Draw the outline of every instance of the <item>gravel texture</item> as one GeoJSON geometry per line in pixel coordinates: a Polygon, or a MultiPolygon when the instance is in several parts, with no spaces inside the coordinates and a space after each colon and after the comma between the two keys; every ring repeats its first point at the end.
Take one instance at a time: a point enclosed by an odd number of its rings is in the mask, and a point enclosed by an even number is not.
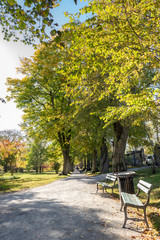
{"type": "Polygon", "coordinates": [[[82,239],[87,240],[108,240],[131,239],[140,237],[140,232],[136,231],[136,224],[127,222],[126,228],[122,228],[124,217],[124,213],[119,211],[120,207],[120,201],[112,198],[111,194],[106,193],[103,195],[101,191],[96,195],[96,182],[105,178],[105,175],[101,175],[93,177],[89,177],[76,171],[70,177],[59,180],[47,185],[19,192],[0,195],[0,239],[5,240],[78,240],[82,239]]]}

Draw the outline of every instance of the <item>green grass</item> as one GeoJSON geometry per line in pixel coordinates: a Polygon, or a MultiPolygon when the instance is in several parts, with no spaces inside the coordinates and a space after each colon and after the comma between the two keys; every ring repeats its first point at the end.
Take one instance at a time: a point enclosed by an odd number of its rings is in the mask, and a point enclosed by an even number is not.
{"type": "Polygon", "coordinates": [[[86,172],[87,176],[91,177],[94,176],[100,175],[100,172],[92,173],[91,171],[87,171],[89,172],[86,172]]]}
{"type": "Polygon", "coordinates": [[[13,192],[36,187],[43,185],[45,185],[52,182],[64,177],[66,176],[56,174],[53,172],[48,172],[50,173],[45,172],[45,173],[38,174],[34,173],[15,173],[13,177],[8,173],[3,175],[4,176],[0,176],[0,191],[1,193],[8,192],[13,192]]]}

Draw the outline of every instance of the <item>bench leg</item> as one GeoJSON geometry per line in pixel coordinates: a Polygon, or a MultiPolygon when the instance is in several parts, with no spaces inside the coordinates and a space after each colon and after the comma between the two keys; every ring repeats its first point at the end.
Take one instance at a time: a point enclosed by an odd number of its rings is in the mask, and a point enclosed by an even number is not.
{"type": "Polygon", "coordinates": [[[127,206],[124,206],[124,216],[125,220],[124,218],[124,223],[122,227],[124,228],[126,224],[127,220],[127,206]]]}
{"type": "Polygon", "coordinates": [[[147,226],[148,229],[149,227],[146,214],[146,208],[144,208],[144,220],[147,226]]]}
{"type": "Polygon", "coordinates": [[[124,204],[123,201],[122,197],[120,197],[121,206],[120,211],[122,211],[122,208],[124,204]]]}
{"type": "Polygon", "coordinates": [[[95,193],[98,193],[98,182],[97,185],[97,192],[95,193]]]}

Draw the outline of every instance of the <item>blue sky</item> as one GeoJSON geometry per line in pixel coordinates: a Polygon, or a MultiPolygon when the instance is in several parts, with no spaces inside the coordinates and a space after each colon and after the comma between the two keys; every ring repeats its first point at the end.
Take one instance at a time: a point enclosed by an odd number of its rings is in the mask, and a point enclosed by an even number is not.
{"type": "MultiPolygon", "coordinates": [[[[17,75],[17,73],[16,68],[21,65],[20,64],[19,58],[22,57],[29,57],[33,55],[34,51],[32,47],[19,42],[15,43],[11,41],[9,42],[3,40],[2,34],[0,34],[0,97],[5,98],[5,97],[8,93],[6,91],[7,87],[5,86],[6,78],[9,77],[14,78],[18,78],[22,77],[21,75],[17,75]]],[[[20,130],[20,127],[18,125],[21,121],[22,111],[16,108],[16,104],[12,101],[11,102],[7,102],[6,104],[0,102],[0,131],[6,129],[16,129],[20,130]]],[[[54,18],[54,22],[59,24],[60,28],[64,23],[68,22],[68,18],[65,18],[64,13],[65,12],[74,13],[78,12],[78,10],[86,5],[87,5],[88,1],[83,1],[77,0],[77,4],[76,6],[73,0],[62,0],[59,7],[55,8],[53,11],[54,18]]],[[[0,27],[0,31],[1,33],[1,29],[0,27]]]]}
{"type": "Polygon", "coordinates": [[[77,0],[77,5],[75,5],[74,0],[62,0],[59,7],[58,7],[54,9],[54,14],[53,12],[54,16],[55,22],[60,23],[60,25],[65,23],[67,23],[65,22],[69,20],[64,16],[64,12],[74,13],[78,12],[78,10],[87,5],[88,1],[81,0],[83,1],[77,0]]]}

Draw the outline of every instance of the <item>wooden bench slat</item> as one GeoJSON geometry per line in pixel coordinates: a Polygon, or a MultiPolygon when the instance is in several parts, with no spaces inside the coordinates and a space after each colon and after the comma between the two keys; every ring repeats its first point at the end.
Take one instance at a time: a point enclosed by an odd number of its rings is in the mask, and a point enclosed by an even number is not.
{"type": "Polygon", "coordinates": [[[142,202],[140,201],[138,197],[134,194],[130,194],[123,192],[121,192],[121,195],[123,199],[124,203],[129,204],[136,206],[143,206],[142,202]]]}
{"type": "Polygon", "coordinates": [[[111,176],[106,176],[106,179],[113,181],[116,181],[116,178],[110,177],[111,176]]]}
{"type": "Polygon", "coordinates": [[[145,181],[141,180],[140,179],[139,183],[150,189],[152,188],[152,184],[151,184],[145,181]]]}
{"type": "Polygon", "coordinates": [[[139,183],[137,185],[138,189],[139,188],[147,194],[149,193],[150,189],[149,189],[145,187],[139,183]]]}

